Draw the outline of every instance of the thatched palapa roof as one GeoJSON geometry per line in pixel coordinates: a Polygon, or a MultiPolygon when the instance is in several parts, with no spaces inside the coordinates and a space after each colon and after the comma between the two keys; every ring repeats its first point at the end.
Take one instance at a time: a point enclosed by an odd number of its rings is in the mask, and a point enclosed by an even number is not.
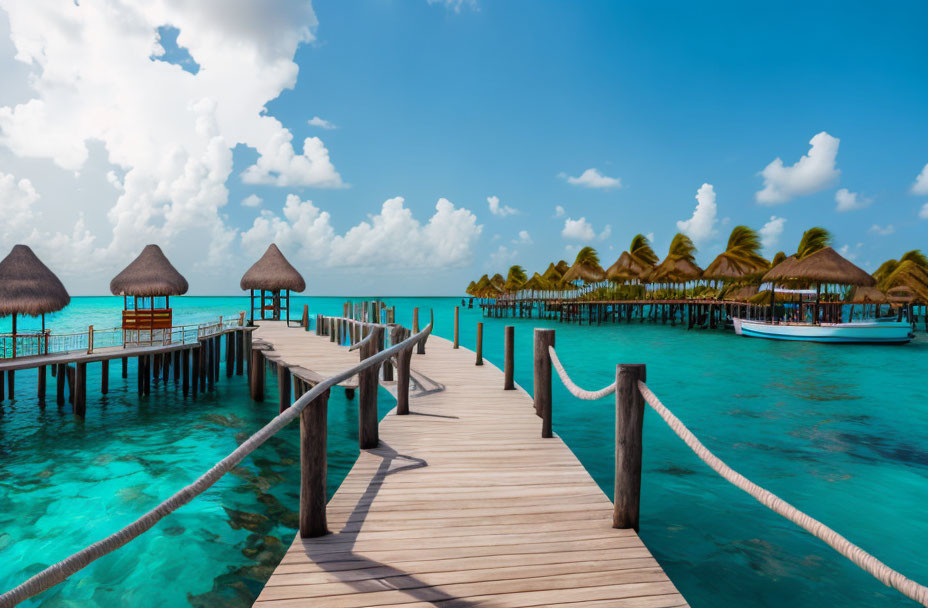
{"type": "Polygon", "coordinates": [[[266,290],[271,292],[286,290],[297,292],[304,291],[306,287],[305,281],[298,271],[288,262],[276,245],[272,243],[260,259],[248,269],[240,281],[240,285],[243,290],[266,290]]]}
{"type": "Polygon", "coordinates": [[[673,256],[668,256],[646,276],[646,280],[653,283],[658,282],[668,282],[683,283],[700,279],[702,275],[702,270],[693,262],[686,258],[681,258],[673,256]]]}
{"type": "Polygon", "coordinates": [[[606,278],[613,281],[619,282],[635,280],[640,278],[651,270],[651,267],[642,264],[634,259],[628,251],[624,251],[613,265],[606,270],[606,278]]]}
{"type": "Polygon", "coordinates": [[[758,274],[766,269],[747,261],[740,261],[730,256],[723,252],[703,271],[702,278],[707,280],[722,281],[742,279],[753,274],[758,274]]]}
{"type": "Polygon", "coordinates": [[[871,287],[876,284],[875,279],[870,275],[843,257],[830,247],[826,247],[801,259],[791,256],[767,272],[763,277],[763,282],[774,282],[778,283],[791,281],[832,284],[855,285],[871,287]]]}
{"type": "Polygon", "coordinates": [[[883,303],[887,302],[887,298],[885,294],[876,287],[862,286],[856,286],[851,293],[849,299],[850,303],[883,303]]]}
{"type": "Polygon", "coordinates": [[[605,271],[600,267],[595,265],[579,263],[570,267],[564,275],[562,280],[566,283],[570,283],[577,280],[581,280],[586,283],[595,283],[601,281],[605,278],[605,271]]]}
{"type": "Polygon", "coordinates": [[[60,280],[33,252],[28,246],[17,244],[0,263],[0,316],[15,314],[22,314],[36,316],[59,311],[70,303],[70,297],[60,280]]]}
{"type": "Polygon", "coordinates": [[[159,246],[154,244],[149,244],[142,251],[139,256],[115,277],[111,280],[110,287],[111,293],[115,295],[145,297],[161,297],[186,294],[188,288],[188,284],[185,278],[177,271],[166,257],[159,246]]]}

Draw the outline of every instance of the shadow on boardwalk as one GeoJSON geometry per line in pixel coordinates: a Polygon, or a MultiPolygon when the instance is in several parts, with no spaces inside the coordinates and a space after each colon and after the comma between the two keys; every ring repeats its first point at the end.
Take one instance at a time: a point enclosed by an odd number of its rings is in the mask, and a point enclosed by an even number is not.
{"type": "Polygon", "coordinates": [[[380,590],[395,590],[406,594],[413,600],[447,608],[467,608],[478,604],[444,593],[441,589],[419,580],[412,574],[353,552],[357,535],[362,529],[370,508],[387,476],[428,466],[428,462],[423,459],[400,454],[382,440],[380,446],[368,452],[382,457],[382,461],[355,505],[342,530],[318,539],[306,539],[302,541],[305,556],[323,570],[332,574],[344,584],[363,592],[372,591],[371,584],[373,580],[383,586],[380,590]],[[348,579],[358,571],[377,568],[378,577],[352,581],[348,579]],[[402,576],[404,584],[401,588],[385,580],[402,576]],[[344,562],[352,562],[351,570],[343,570],[344,562]],[[333,552],[332,544],[340,545],[337,552],[333,552]],[[397,464],[403,460],[408,464],[397,464]]]}

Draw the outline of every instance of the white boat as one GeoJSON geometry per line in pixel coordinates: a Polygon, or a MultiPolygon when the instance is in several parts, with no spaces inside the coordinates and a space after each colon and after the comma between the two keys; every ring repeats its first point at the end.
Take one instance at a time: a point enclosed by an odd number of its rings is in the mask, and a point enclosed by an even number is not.
{"type": "Polygon", "coordinates": [[[804,341],[828,343],[869,343],[900,344],[907,343],[915,337],[912,326],[908,321],[882,321],[874,320],[843,323],[822,323],[818,324],[787,322],[776,323],[734,318],[733,323],[736,334],[747,337],[781,340],[804,341]]]}

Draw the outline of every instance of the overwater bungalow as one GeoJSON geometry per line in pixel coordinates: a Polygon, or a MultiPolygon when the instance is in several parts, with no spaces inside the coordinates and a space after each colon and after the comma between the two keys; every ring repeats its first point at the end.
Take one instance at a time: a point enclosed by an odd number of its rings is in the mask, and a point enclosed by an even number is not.
{"type": "Polygon", "coordinates": [[[289,326],[290,292],[303,292],[306,287],[305,281],[298,271],[291,265],[276,245],[272,243],[260,259],[247,270],[240,282],[241,289],[250,291],[250,324],[254,325],[255,315],[255,294],[259,291],[258,311],[261,319],[281,320],[281,312],[285,313],[285,318],[289,326]]]}
{"type": "Polygon", "coordinates": [[[48,335],[45,325],[45,315],[61,310],[70,303],[70,296],[58,277],[40,260],[27,245],[17,244],[0,263],[0,317],[11,315],[11,333],[0,337],[0,358],[13,358],[48,353],[48,335]],[[17,319],[21,315],[41,318],[41,333],[18,334],[17,319]]]}
{"type": "Polygon", "coordinates": [[[124,306],[121,326],[125,337],[131,334],[134,339],[125,342],[143,341],[141,336],[147,336],[150,340],[156,331],[170,330],[173,325],[173,318],[170,297],[185,294],[188,289],[188,282],[168,260],[159,246],[149,243],[129,265],[113,278],[110,284],[111,294],[124,297],[124,306]]]}

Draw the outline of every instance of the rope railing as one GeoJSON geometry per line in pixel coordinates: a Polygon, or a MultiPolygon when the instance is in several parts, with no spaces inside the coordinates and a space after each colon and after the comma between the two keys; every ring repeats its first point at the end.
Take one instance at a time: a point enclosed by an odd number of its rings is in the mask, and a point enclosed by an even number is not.
{"type": "Polygon", "coordinates": [[[431,322],[427,327],[404,341],[361,361],[358,365],[329,377],[317,384],[245,441],[237,448],[198,478],[122,529],[95,543],[46,568],[11,590],[0,595],[0,608],[11,607],[58,584],[96,560],[121,547],[151,528],[159,521],[204,492],[261,445],[300,415],[307,406],[335,385],[357,374],[380,364],[405,348],[410,348],[430,334],[432,327],[431,322]]]}
{"type": "Polygon", "coordinates": [[[613,521],[619,521],[619,501],[623,501],[623,508],[628,509],[629,498],[619,496],[619,487],[627,487],[628,470],[636,470],[637,479],[633,487],[632,522],[637,530],[638,502],[637,490],[640,485],[641,431],[641,416],[634,413],[640,406],[635,405],[639,396],[653,409],[685,444],[705,463],[728,482],[751,496],[766,507],[804,529],[881,582],[928,608],[928,588],[904,576],[818,520],[813,518],[767,490],[754,483],[730,467],[704,446],[698,439],[654,394],[644,382],[643,374],[630,385],[639,395],[628,395],[628,380],[623,386],[627,391],[621,391],[620,382],[624,367],[644,367],[640,366],[619,366],[616,382],[598,391],[584,391],[572,381],[558,358],[553,344],[546,348],[552,365],[566,388],[575,397],[586,400],[598,399],[616,392],[617,437],[616,442],[616,513],[613,521]],[[637,425],[638,429],[618,428],[624,425],[637,425]],[[620,483],[620,474],[626,477],[620,483]],[[633,462],[633,466],[626,466],[628,462],[633,462]]]}

